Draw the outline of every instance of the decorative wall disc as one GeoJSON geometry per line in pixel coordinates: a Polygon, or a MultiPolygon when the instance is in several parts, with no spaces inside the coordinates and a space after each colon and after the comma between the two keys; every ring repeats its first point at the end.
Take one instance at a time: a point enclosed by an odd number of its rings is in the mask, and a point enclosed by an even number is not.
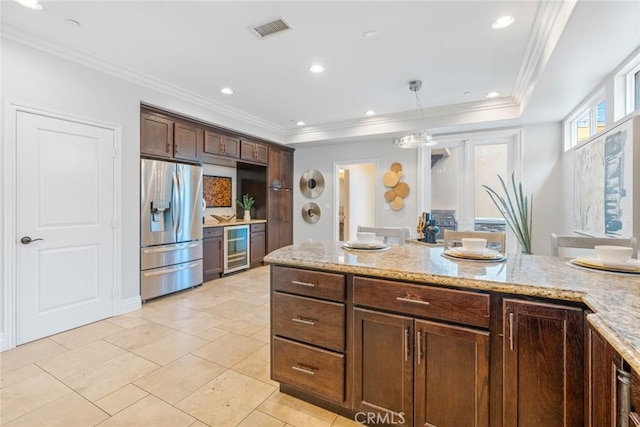
{"type": "Polygon", "coordinates": [[[308,202],[303,206],[302,211],[302,216],[305,222],[312,224],[317,223],[321,216],[321,212],[320,208],[316,203],[312,202],[308,202]]]}
{"type": "Polygon", "coordinates": [[[304,196],[312,199],[317,197],[321,195],[324,189],[325,184],[324,179],[322,173],[316,170],[308,170],[301,175],[300,182],[300,187],[301,191],[304,196]]]}

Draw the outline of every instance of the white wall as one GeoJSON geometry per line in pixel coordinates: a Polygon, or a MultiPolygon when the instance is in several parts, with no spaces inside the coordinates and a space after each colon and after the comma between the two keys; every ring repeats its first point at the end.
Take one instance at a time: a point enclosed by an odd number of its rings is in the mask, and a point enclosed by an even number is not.
{"type": "Polygon", "coordinates": [[[368,163],[366,164],[358,164],[346,166],[343,168],[349,171],[349,236],[356,236],[358,225],[369,226],[374,226],[375,222],[376,190],[375,182],[376,168],[374,163],[368,163]]]}
{"type": "MultiPolygon", "coordinates": [[[[397,149],[389,139],[377,138],[367,142],[337,144],[317,146],[299,146],[294,153],[294,212],[294,242],[298,243],[309,240],[326,240],[335,235],[333,228],[333,216],[337,214],[338,206],[334,206],[334,162],[355,163],[368,163],[372,161],[377,163],[374,184],[375,200],[375,226],[408,226],[414,231],[417,223],[417,149],[397,149]],[[406,199],[404,208],[398,211],[391,211],[383,196],[386,189],[381,181],[385,172],[389,171],[393,161],[403,164],[404,180],[409,186],[411,191],[406,199]],[[309,169],[316,169],[324,175],[326,185],[323,193],[315,199],[311,200],[303,196],[298,185],[301,174],[309,169]],[[308,201],[314,201],[321,207],[322,215],[316,224],[307,224],[301,217],[302,206],[308,201]]],[[[350,193],[351,197],[356,189],[352,189],[350,193]]]]}

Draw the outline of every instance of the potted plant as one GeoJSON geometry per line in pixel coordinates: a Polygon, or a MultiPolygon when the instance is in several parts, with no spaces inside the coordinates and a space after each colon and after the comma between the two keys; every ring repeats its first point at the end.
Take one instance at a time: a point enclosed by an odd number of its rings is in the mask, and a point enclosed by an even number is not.
{"type": "Polygon", "coordinates": [[[244,194],[242,198],[242,201],[238,200],[237,201],[238,205],[241,206],[244,211],[244,215],[243,220],[248,221],[251,219],[250,212],[251,207],[254,205],[255,201],[253,197],[249,196],[249,194],[244,194]]]}
{"type": "Polygon", "coordinates": [[[503,178],[499,174],[498,176],[504,192],[504,197],[499,195],[496,191],[486,185],[482,185],[504,218],[507,224],[515,235],[521,247],[521,252],[527,254],[532,254],[532,224],[533,202],[533,195],[530,196],[530,204],[528,196],[524,196],[521,181],[516,185],[514,173],[512,173],[511,180],[513,193],[513,197],[511,196],[503,178]]]}

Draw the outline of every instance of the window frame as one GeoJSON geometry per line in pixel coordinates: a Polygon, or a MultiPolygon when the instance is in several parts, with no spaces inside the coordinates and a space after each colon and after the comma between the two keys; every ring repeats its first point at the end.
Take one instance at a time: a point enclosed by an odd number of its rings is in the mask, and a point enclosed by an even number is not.
{"type": "Polygon", "coordinates": [[[636,106],[636,97],[640,95],[640,85],[637,85],[635,75],[640,72],[640,56],[633,61],[629,64],[629,68],[625,75],[625,113],[628,114],[640,109],[640,105],[636,106]]]}
{"type": "Polygon", "coordinates": [[[564,151],[567,151],[588,140],[599,132],[597,129],[598,121],[598,107],[603,101],[605,104],[605,130],[606,128],[606,111],[609,106],[607,100],[604,86],[596,91],[588,100],[576,107],[572,113],[564,122],[564,151]],[[589,117],[589,137],[578,142],[578,129],[577,125],[579,121],[583,119],[587,113],[589,117]]]}

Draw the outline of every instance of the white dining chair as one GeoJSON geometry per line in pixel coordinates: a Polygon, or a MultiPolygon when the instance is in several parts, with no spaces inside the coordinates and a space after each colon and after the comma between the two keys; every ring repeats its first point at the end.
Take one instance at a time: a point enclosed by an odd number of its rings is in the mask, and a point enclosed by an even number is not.
{"type": "Polygon", "coordinates": [[[404,245],[406,240],[410,237],[410,227],[371,227],[358,225],[357,232],[373,232],[377,238],[381,239],[385,244],[393,244],[404,245]]]}
{"type": "Polygon", "coordinates": [[[638,241],[636,237],[626,238],[598,238],[587,236],[559,235],[555,233],[551,233],[551,246],[552,256],[563,258],[572,258],[571,253],[575,255],[585,252],[584,249],[592,249],[598,245],[624,246],[633,248],[632,258],[638,259],[638,241]]]}

